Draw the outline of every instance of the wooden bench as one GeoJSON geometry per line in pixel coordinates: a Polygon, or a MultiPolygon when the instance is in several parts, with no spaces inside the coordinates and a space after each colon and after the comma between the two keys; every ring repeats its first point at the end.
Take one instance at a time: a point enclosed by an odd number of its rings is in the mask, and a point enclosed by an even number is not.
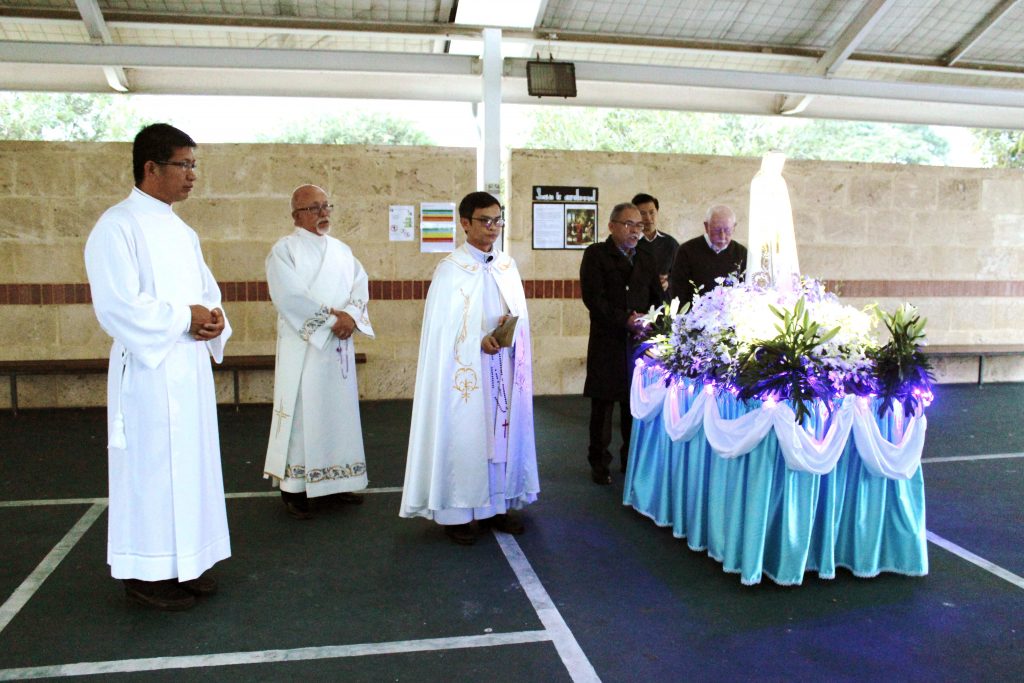
{"type": "Polygon", "coordinates": [[[985,357],[1008,356],[1024,356],[1024,345],[967,344],[969,345],[941,345],[927,346],[922,349],[928,357],[937,358],[977,357],[978,361],[978,385],[983,385],[985,357]]]}
{"type": "MultiPolygon", "coordinates": [[[[0,374],[9,376],[11,406],[12,412],[16,415],[18,410],[17,391],[17,380],[19,376],[106,374],[108,366],[108,358],[94,359],[26,360],[0,360],[0,374]]],[[[250,355],[226,356],[221,364],[212,363],[213,371],[231,371],[233,376],[233,395],[234,405],[237,411],[240,403],[239,372],[247,370],[273,370],[275,365],[275,355],[250,355]]],[[[356,364],[366,363],[366,353],[356,353],[356,364]]]]}

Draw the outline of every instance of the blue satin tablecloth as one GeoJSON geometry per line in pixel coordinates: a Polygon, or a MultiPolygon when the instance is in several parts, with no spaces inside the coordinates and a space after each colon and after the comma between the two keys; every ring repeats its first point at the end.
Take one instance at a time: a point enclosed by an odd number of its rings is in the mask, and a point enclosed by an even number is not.
{"type": "MultiPolygon", "coordinates": [[[[634,421],[622,501],[661,526],[670,526],[676,538],[685,538],[689,547],[721,562],[725,572],[739,573],[743,584],[757,584],[765,576],[782,585],[799,585],[807,571],[817,571],[820,578],[834,578],[837,567],[845,567],[860,577],[873,577],[884,571],[919,576],[928,574],[924,484],[919,463],[908,480],[892,479],[871,473],[864,465],[851,436],[833,470],[822,475],[788,469],[772,430],[750,452],[730,459],[714,454],[702,428],[688,441],[673,442],[664,429],[662,410],[655,410],[645,418],[634,421]]],[[[718,410],[722,419],[734,419],[758,406],[746,406],[725,391],[717,396],[718,410]]],[[[897,427],[891,413],[876,421],[883,436],[892,440],[897,427]]],[[[680,415],[700,392],[682,392],[680,415]]],[[[812,427],[820,433],[826,426],[820,417],[812,427]]]]}

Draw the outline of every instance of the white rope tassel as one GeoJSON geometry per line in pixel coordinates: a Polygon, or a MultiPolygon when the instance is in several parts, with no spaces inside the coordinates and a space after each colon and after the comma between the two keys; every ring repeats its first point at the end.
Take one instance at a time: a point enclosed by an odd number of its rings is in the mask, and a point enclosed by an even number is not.
{"type": "Polygon", "coordinates": [[[127,350],[122,350],[121,358],[122,366],[122,370],[118,390],[118,401],[117,410],[110,426],[108,438],[108,449],[119,449],[123,450],[127,448],[127,441],[123,413],[121,407],[122,398],[127,370],[127,350]]]}

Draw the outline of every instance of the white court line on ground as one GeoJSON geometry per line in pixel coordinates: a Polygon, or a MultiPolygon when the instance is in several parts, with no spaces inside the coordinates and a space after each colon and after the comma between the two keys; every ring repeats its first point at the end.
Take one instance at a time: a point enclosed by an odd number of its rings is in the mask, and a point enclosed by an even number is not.
{"type": "MultiPolygon", "coordinates": [[[[224,495],[226,499],[237,499],[267,497],[276,497],[280,495],[278,489],[268,491],[246,492],[229,493],[224,495]]],[[[399,493],[403,491],[403,487],[377,487],[354,491],[354,493],[361,494],[399,493]]]]}
{"type": "Polygon", "coordinates": [[[23,607],[97,519],[105,509],[105,503],[96,503],[88,510],[47,555],[0,608],[0,633],[4,630],[23,607]]]}
{"type": "Polygon", "coordinates": [[[551,641],[550,633],[543,631],[524,631],[520,632],[390,642],[229,653],[90,662],[48,666],[5,669],[0,670],[0,681],[66,676],[76,676],[208,667],[326,659],[472,648],[511,645],[551,641]]]}
{"type": "Polygon", "coordinates": [[[498,541],[500,547],[533,606],[557,650],[573,681],[580,682],[586,681],[600,683],[599,677],[537,576],[515,539],[510,535],[495,531],[494,534],[498,541]]]}
{"type": "Polygon", "coordinates": [[[80,498],[58,499],[40,499],[28,500],[0,501],[0,508],[65,505],[92,505],[97,504],[106,505],[108,501],[106,497],[102,498],[80,498]]]}
{"type": "Polygon", "coordinates": [[[926,536],[929,541],[966,560],[1004,580],[1024,590],[1024,578],[1013,573],[989,561],[930,531],[926,531],[926,536]]]}
{"type": "Polygon", "coordinates": [[[1003,454],[992,454],[984,455],[962,456],[927,458],[922,458],[921,463],[928,463],[957,462],[980,460],[1002,459],[1017,458],[1024,457],[1024,453],[1007,453],[1003,454]]]}
{"type": "MultiPolygon", "coordinates": [[[[101,498],[42,499],[7,501],[0,501],[0,508],[66,505],[78,505],[107,504],[108,498],[101,498]]],[[[269,497],[275,497],[280,495],[276,489],[271,491],[245,492],[229,493],[225,494],[225,499],[239,499],[269,497]]],[[[380,487],[365,489],[357,492],[362,494],[399,493],[403,490],[402,487],[380,487]]]]}

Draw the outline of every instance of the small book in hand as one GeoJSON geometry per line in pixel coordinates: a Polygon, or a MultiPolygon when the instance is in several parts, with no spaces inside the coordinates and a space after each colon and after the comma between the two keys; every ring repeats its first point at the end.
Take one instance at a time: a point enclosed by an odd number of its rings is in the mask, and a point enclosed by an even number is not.
{"type": "Polygon", "coordinates": [[[504,322],[494,329],[491,333],[498,343],[500,347],[509,347],[513,346],[516,327],[518,322],[518,316],[508,316],[504,322]]]}

